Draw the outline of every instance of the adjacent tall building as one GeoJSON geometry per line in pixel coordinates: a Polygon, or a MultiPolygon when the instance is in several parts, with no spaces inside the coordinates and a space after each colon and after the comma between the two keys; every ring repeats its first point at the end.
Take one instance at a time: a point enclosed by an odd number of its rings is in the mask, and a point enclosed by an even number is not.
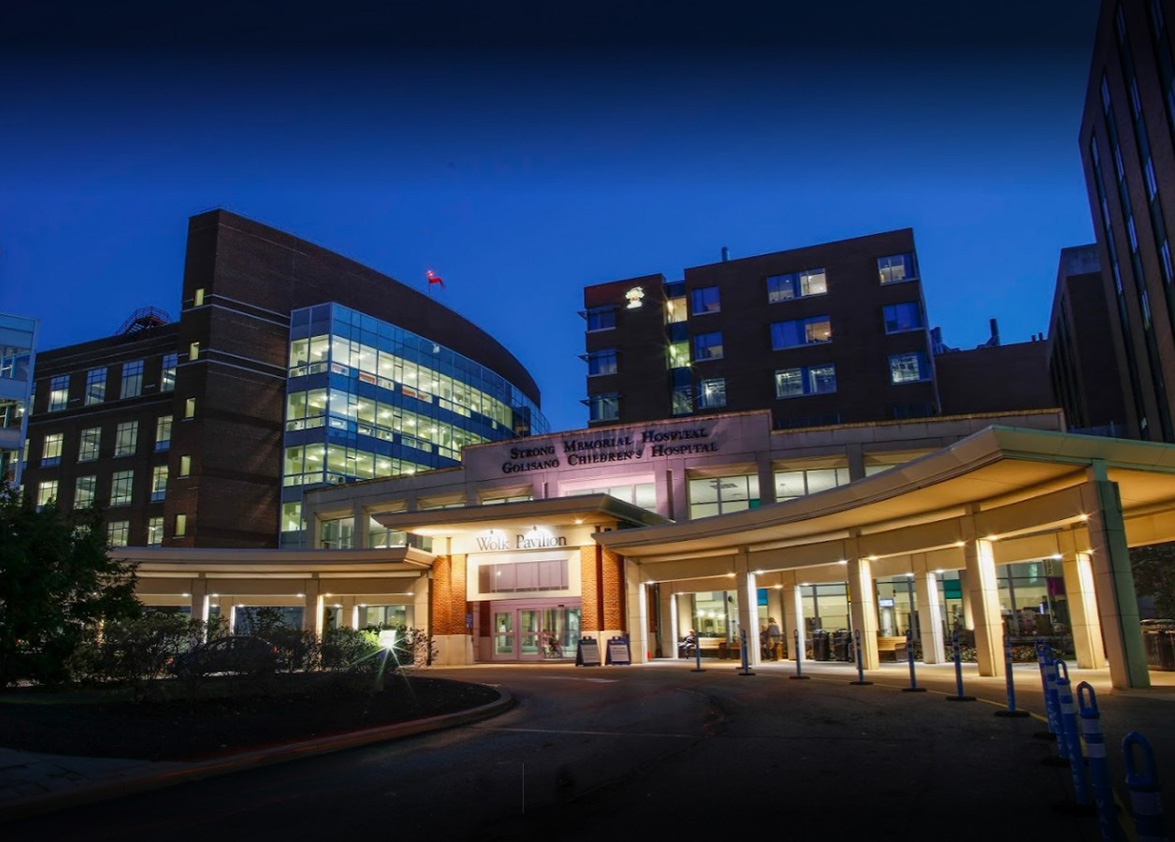
{"type": "Polygon", "coordinates": [[[27,487],[37,502],[80,508],[95,502],[106,509],[112,545],[245,548],[301,545],[301,496],[304,488],[458,465],[461,446],[546,432],[537,385],[517,359],[483,330],[420,292],[339,255],[259,223],[217,209],[190,219],[179,319],[149,309],[134,315],[115,335],[42,353],[37,360],[35,410],[28,429],[27,487]]]}
{"type": "Polygon", "coordinates": [[[1175,442],[1175,278],[1171,234],[1175,227],[1175,19],[1175,4],[1167,0],[1114,0],[1102,3],[1079,139],[1103,279],[1110,342],[1098,345],[1112,347],[1115,376],[1102,384],[1103,388],[1122,388],[1127,434],[1147,440],[1175,442]]]}
{"type": "Polygon", "coordinates": [[[584,290],[589,424],[596,425],[770,408],[775,429],[876,422],[946,415],[1042,409],[1055,406],[1048,381],[1043,340],[1002,346],[996,331],[984,347],[962,352],[944,348],[931,337],[912,230],[899,230],[685,269],[683,281],[668,281],[658,274],[590,286],[584,290]]]}

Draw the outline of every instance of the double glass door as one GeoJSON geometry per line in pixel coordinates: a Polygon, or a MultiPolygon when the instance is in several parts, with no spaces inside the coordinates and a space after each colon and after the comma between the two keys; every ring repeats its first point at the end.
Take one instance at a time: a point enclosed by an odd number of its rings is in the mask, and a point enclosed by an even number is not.
{"type": "Polygon", "coordinates": [[[493,659],[498,660],[530,660],[534,661],[574,659],[581,630],[579,607],[528,605],[524,606],[497,607],[492,613],[494,631],[493,638],[493,659]]]}

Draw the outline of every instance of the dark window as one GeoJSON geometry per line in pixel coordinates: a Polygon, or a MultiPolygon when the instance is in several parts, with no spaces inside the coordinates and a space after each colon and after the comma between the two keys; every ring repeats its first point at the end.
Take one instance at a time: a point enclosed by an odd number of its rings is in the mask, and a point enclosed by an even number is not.
{"type": "Polygon", "coordinates": [[[616,315],[614,307],[601,307],[588,310],[585,315],[587,322],[587,331],[593,331],[614,328],[616,324],[616,315]]]}
{"type": "Polygon", "coordinates": [[[717,286],[694,289],[691,294],[692,315],[720,312],[719,291],[717,286]]]}
{"type": "Polygon", "coordinates": [[[590,353],[587,358],[589,368],[588,372],[589,376],[606,375],[614,374],[618,371],[617,360],[617,353],[615,349],[607,349],[590,353]]]}
{"type": "Polygon", "coordinates": [[[883,311],[885,328],[886,333],[894,333],[924,328],[924,321],[922,315],[922,309],[919,302],[914,302],[904,302],[885,306],[883,311]]]}
{"type": "Polygon", "coordinates": [[[589,420],[596,421],[617,420],[619,416],[619,396],[617,392],[590,396],[584,403],[589,407],[589,420]]]}
{"type": "Polygon", "coordinates": [[[723,357],[722,332],[711,332],[694,336],[694,361],[700,361],[710,359],[718,359],[723,357]]]}

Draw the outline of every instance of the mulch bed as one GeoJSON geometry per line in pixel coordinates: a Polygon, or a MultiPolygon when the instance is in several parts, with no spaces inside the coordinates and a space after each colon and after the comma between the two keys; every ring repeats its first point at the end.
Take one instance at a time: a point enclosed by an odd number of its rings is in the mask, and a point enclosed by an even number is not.
{"type": "Polygon", "coordinates": [[[462,711],[496,701],[501,694],[489,686],[416,676],[390,676],[382,689],[362,689],[318,675],[275,676],[260,689],[246,685],[232,688],[235,694],[214,698],[206,685],[201,699],[135,702],[124,700],[77,700],[77,694],[54,695],[45,691],[6,691],[0,698],[0,746],[27,751],[78,756],[131,758],[153,760],[200,760],[250,748],[353,731],[386,724],[462,711]]]}

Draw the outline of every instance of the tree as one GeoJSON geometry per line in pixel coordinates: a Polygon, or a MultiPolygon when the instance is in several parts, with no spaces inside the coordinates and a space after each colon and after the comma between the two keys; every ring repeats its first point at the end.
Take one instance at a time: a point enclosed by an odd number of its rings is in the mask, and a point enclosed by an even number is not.
{"type": "Polygon", "coordinates": [[[96,639],[101,623],[139,616],[143,608],[135,596],[135,565],[109,556],[102,516],[96,508],[64,512],[53,503],[36,508],[7,483],[0,488],[0,687],[22,680],[52,684],[68,678],[67,660],[81,644],[96,639]]]}
{"type": "Polygon", "coordinates": [[[1175,542],[1137,547],[1130,550],[1131,567],[1134,580],[1136,593],[1141,597],[1153,597],[1155,615],[1162,618],[1175,618],[1175,542]]]}

